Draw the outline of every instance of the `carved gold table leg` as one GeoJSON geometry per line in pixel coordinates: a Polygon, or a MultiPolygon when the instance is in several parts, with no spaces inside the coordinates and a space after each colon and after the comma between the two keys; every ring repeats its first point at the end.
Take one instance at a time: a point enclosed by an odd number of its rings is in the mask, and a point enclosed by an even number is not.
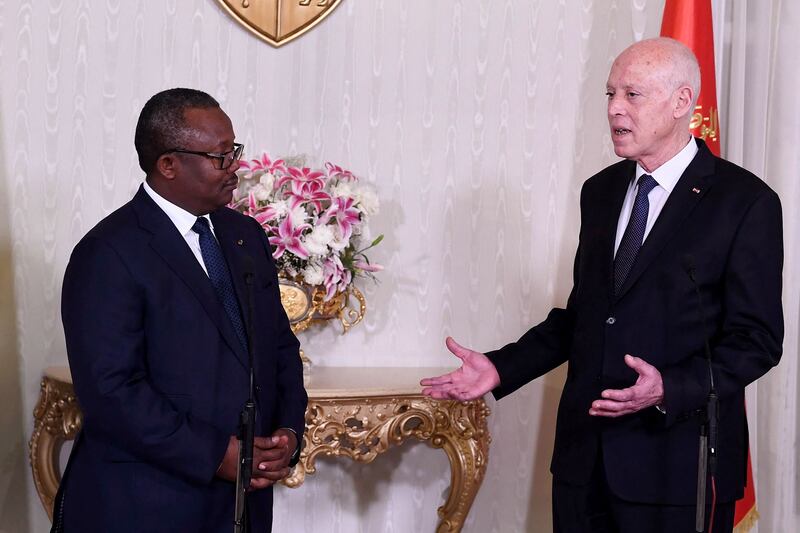
{"type": "Polygon", "coordinates": [[[445,407],[435,408],[437,424],[432,436],[428,442],[431,446],[443,449],[447,455],[451,465],[451,482],[449,494],[445,504],[438,509],[438,514],[441,520],[437,528],[437,533],[453,533],[460,532],[485,475],[491,438],[488,431],[486,420],[490,412],[484,400],[469,402],[443,402],[449,404],[445,407]]]}
{"type": "Polygon", "coordinates": [[[81,425],[81,414],[71,384],[44,377],[41,383],[40,397],[34,411],[34,430],[29,443],[30,459],[35,486],[43,505],[52,521],[54,500],[61,478],[59,467],[59,456],[62,445],[67,440],[74,439],[81,425]]]}
{"type": "Polygon", "coordinates": [[[304,449],[292,475],[284,481],[285,485],[294,488],[302,484],[306,475],[316,473],[315,459],[320,455],[345,457],[368,464],[392,445],[399,445],[411,437],[424,441],[434,448],[442,448],[448,456],[451,468],[451,487],[446,503],[437,510],[441,520],[436,533],[459,533],[484,477],[487,463],[490,438],[486,420],[490,411],[483,400],[467,402],[437,401],[420,395],[416,396],[327,399],[311,400],[306,411],[306,432],[304,436],[304,449]]]}

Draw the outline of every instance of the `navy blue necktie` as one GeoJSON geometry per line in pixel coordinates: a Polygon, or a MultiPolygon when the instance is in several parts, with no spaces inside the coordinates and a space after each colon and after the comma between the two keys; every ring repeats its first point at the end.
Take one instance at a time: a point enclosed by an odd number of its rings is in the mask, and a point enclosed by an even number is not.
{"type": "Polygon", "coordinates": [[[210,228],[208,219],[199,216],[191,229],[199,235],[199,242],[203,259],[208,275],[225,310],[230,319],[243,346],[247,349],[247,342],[239,305],[235,294],[227,264],[217,241],[210,228]]]}
{"type": "Polygon", "coordinates": [[[647,224],[649,207],[648,193],[658,184],[651,175],[643,174],[638,181],[638,188],[630,218],[617,251],[614,262],[614,291],[615,295],[619,293],[634,263],[642,244],[647,224]]]}

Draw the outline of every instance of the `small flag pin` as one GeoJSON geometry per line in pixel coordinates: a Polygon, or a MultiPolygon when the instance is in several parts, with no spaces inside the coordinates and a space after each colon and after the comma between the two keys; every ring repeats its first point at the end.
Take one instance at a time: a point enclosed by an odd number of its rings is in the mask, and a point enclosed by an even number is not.
{"type": "Polygon", "coordinates": [[[697,194],[699,194],[701,192],[699,188],[693,187],[692,189],[692,193],[693,192],[697,194]]]}

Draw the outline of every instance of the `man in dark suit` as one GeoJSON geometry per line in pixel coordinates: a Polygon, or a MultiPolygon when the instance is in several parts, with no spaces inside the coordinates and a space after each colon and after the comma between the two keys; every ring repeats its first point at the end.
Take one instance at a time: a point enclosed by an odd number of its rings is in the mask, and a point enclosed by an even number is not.
{"type": "MultiPolygon", "coordinates": [[[[490,391],[499,399],[566,361],[569,367],[559,406],[552,464],[554,531],[694,532],[700,430],[706,421],[711,374],[720,401],[713,532],[732,531],[734,501],[743,495],[748,447],[744,387],[776,365],[782,352],[783,325],[781,299],[782,227],[780,203],[775,193],[752,173],[714,156],[700,139],[694,139],[687,131],[700,85],[699,67],[692,51],[676,41],[662,38],[643,41],[624,50],[611,67],[607,88],[610,131],[616,154],[626,159],[587,179],[581,194],[581,227],[574,268],[574,284],[565,309],[553,309],[545,320],[513,343],[485,355],[462,347],[448,337],[447,346],[464,364],[451,374],[423,380],[424,392],[436,398],[472,399],[490,391]]],[[[714,492],[709,478],[708,503],[714,492]]]]}
{"type": "Polygon", "coordinates": [[[236,143],[231,121],[211,96],[191,89],[172,89],[157,94],[144,105],[136,130],[135,145],[146,179],[132,200],[96,225],[75,247],[66,271],[62,296],[62,314],[70,367],[84,425],[74,444],[54,509],[54,532],[228,532],[233,526],[238,444],[236,436],[240,411],[250,394],[248,347],[253,350],[256,416],[252,490],[246,497],[251,531],[266,532],[271,529],[272,484],[288,475],[291,462],[297,460],[307,402],[297,344],[280,302],[277,275],[265,231],[252,219],[227,208],[236,185],[242,146],[236,143]],[[248,290],[253,292],[252,337],[246,335],[248,290]]]}

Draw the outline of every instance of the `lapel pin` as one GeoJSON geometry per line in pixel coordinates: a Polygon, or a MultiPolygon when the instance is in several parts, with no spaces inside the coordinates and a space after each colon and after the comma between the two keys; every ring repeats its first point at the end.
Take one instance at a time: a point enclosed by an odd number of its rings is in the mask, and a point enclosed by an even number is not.
{"type": "Polygon", "coordinates": [[[237,241],[237,245],[242,246],[244,243],[245,242],[241,239],[240,239],[238,240],[237,241]]]}
{"type": "Polygon", "coordinates": [[[695,194],[699,194],[701,191],[701,190],[695,187],[693,189],[692,187],[692,192],[697,193],[695,194]]]}

